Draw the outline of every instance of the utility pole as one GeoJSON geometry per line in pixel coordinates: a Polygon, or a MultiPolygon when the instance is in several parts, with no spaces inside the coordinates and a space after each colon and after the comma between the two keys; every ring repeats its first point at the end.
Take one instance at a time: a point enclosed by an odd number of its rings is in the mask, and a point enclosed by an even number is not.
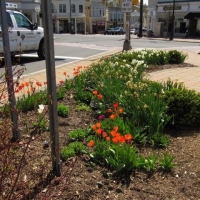
{"type": "Polygon", "coordinates": [[[143,21],[143,0],[140,0],[140,20],[139,33],[139,37],[142,37],[142,33],[143,21]]]}
{"type": "Polygon", "coordinates": [[[175,4],[175,0],[173,2],[173,6],[172,19],[171,32],[170,36],[170,40],[173,40],[174,34],[174,18],[175,4]]]}

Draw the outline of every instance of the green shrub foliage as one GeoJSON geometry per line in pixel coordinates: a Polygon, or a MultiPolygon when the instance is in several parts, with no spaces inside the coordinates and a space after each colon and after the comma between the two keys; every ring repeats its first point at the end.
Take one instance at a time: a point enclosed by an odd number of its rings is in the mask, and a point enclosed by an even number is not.
{"type": "Polygon", "coordinates": [[[164,101],[166,101],[168,105],[168,109],[167,111],[169,115],[173,116],[172,120],[172,124],[177,128],[192,126],[199,127],[200,125],[200,117],[199,119],[200,113],[200,94],[195,92],[194,90],[183,89],[173,88],[172,90],[166,91],[164,97],[164,101]]]}
{"type": "Polygon", "coordinates": [[[180,64],[184,62],[187,57],[187,55],[182,53],[182,52],[176,50],[172,50],[168,52],[169,64],[180,64]]]}

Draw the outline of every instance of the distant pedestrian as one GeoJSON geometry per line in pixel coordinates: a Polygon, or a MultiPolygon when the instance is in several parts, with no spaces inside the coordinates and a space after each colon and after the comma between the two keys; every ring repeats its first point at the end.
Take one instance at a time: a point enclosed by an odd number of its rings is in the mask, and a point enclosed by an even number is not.
{"type": "Polygon", "coordinates": [[[189,32],[189,26],[187,26],[186,29],[185,33],[185,37],[188,38],[189,32]]]}

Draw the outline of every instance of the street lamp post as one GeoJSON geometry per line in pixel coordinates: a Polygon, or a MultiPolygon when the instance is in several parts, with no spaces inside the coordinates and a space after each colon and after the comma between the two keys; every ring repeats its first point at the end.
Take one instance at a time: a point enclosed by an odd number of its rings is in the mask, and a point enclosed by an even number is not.
{"type": "Polygon", "coordinates": [[[174,18],[175,4],[175,0],[173,2],[173,6],[172,19],[171,32],[170,36],[170,40],[173,40],[174,34],[174,18]]]}

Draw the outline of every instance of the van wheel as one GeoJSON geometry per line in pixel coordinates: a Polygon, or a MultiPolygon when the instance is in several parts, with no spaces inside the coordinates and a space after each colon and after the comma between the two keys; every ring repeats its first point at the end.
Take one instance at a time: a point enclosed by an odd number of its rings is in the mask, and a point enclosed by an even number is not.
{"type": "Polygon", "coordinates": [[[40,60],[44,60],[45,58],[45,48],[44,41],[43,39],[40,43],[39,49],[38,49],[37,53],[40,60]]]}

